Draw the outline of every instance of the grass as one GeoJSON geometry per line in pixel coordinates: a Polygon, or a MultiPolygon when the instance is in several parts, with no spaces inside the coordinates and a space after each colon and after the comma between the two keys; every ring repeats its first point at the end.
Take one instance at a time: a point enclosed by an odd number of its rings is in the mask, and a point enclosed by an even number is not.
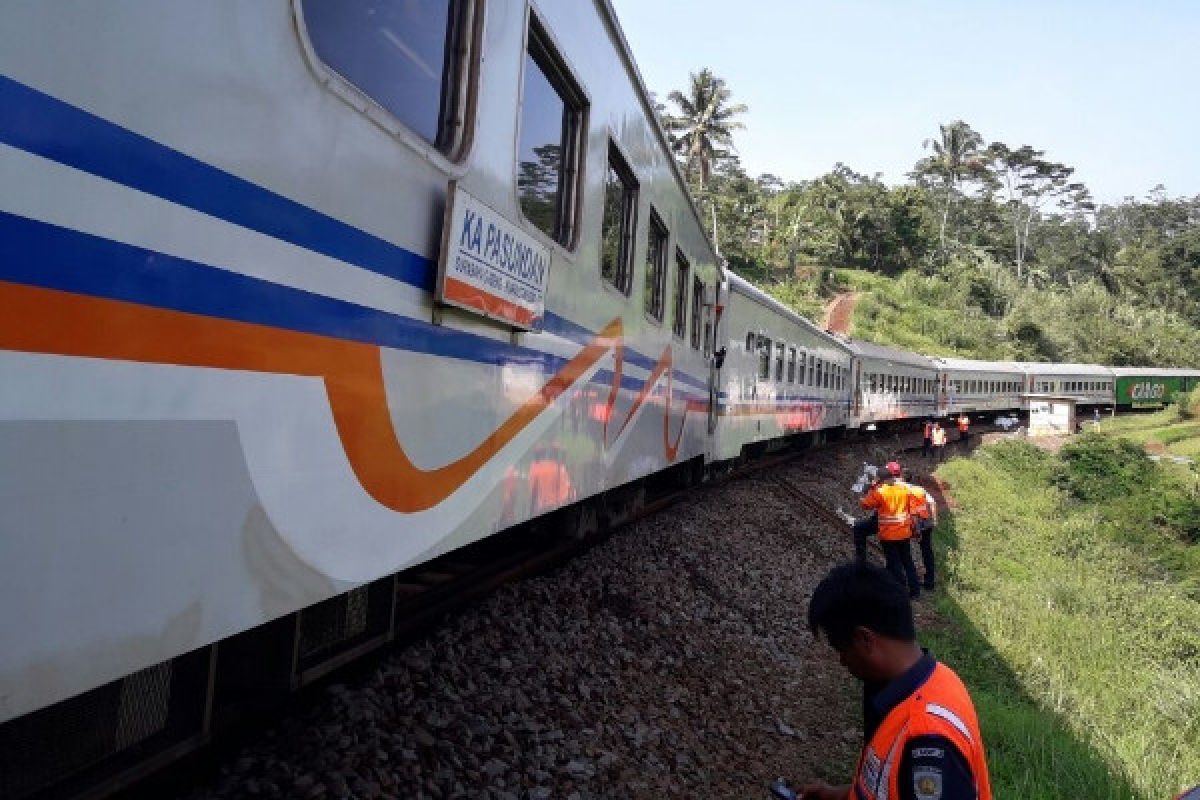
{"type": "Polygon", "coordinates": [[[1200,403],[1200,396],[1156,412],[1131,415],[1102,421],[1099,430],[1103,433],[1117,435],[1140,445],[1150,445],[1154,451],[1193,457],[1200,455],[1200,419],[1196,418],[1195,404],[1200,403]],[[1182,409],[1185,404],[1192,406],[1186,413],[1182,409]]]}
{"type": "Polygon", "coordinates": [[[971,459],[954,460],[940,469],[959,507],[942,523],[948,586],[937,602],[947,625],[923,638],[963,676],[975,698],[988,748],[996,797],[1163,799],[1200,779],[1200,547],[1189,539],[1195,474],[1150,462],[1133,444],[1099,436],[1084,437],[1055,456],[1018,441],[985,447],[971,459]]]}

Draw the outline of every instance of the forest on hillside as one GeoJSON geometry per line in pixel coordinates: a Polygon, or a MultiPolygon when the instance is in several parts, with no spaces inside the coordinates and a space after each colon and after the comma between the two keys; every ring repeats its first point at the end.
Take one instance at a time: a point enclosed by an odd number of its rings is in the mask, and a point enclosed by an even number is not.
{"type": "Polygon", "coordinates": [[[787,182],[771,174],[748,176],[737,156],[733,141],[747,107],[733,102],[733,90],[706,68],[655,107],[717,247],[732,268],[810,316],[836,291],[857,290],[864,294],[855,318],[855,335],[934,354],[1133,365],[1200,366],[1200,197],[1168,197],[1160,186],[1114,205],[1098,204],[1072,168],[1031,145],[990,141],[961,119],[931,127],[931,138],[913,143],[914,162],[905,184],[893,186],[840,163],[824,176],[787,182]]]}

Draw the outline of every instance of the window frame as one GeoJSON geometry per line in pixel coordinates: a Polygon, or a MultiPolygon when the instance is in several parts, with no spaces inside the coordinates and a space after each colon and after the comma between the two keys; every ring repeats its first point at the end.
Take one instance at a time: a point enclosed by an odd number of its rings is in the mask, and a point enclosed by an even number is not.
{"type": "Polygon", "coordinates": [[[303,7],[304,0],[291,0],[293,21],[305,60],[318,82],[345,103],[406,146],[422,154],[443,172],[460,178],[468,168],[467,162],[474,145],[478,119],[478,101],[482,60],[485,10],[483,0],[450,0],[452,9],[449,25],[458,27],[457,37],[448,48],[455,56],[456,79],[452,88],[452,101],[448,101],[444,73],[439,118],[439,137],[448,105],[454,106],[457,131],[451,144],[441,147],[425,138],[321,58],[316,51],[303,7]]]}
{"type": "Polygon", "coordinates": [[[591,104],[589,96],[564,56],[562,48],[531,5],[526,17],[516,112],[513,163],[513,196],[522,221],[528,230],[570,253],[578,251],[582,217],[584,176],[586,159],[588,122],[591,104]],[[564,149],[562,179],[560,187],[559,213],[552,236],[526,216],[521,200],[519,181],[520,159],[520,135],[524,106],[526,81],[525,58],[526,53],[535,61],[564,104],[564,115],[562,140],[564,149]]]}
{"type": "MultiPolygon", "coordinates": [[[[644,261],[647,271],[650,266],[651,239],[657,235],[660,245],[657,269],[657,278],[653,288],[657,296],[656,308],[649,307],[650,296],[643,296],[643,310],[648,320],[661,327],[665,318],[667,274],[669,272],[670,232],[652,204],[649,210],[646,239],[647,245],[644,261]]],[[[643,289],[647,288],[648,275],[643,275],[643,289]]]]}
{"type": "Polygon", "coordinates": [[[787,357],[788,361],[787,366],[787,382],[790,384],[796,384],[796,371],[798,355],[798,348],[792,344],[788,349],[787,357]]]}
{"type": "Polygon", "coordinates": [[[692,271],[690,262],[679,247],[675,248],[675,294],[673,307],[672,330],[672,335],[681,341],[685,340],[687,333],[688,299],[687,288],[692,271]]]}
{"type": "Polygon", "coordinates": [[[706,285],[699,275],[695,274],[692,281],[691,312],[690,343],[693,350],[701,351],[703,339],[702,335],[706,290],[706,285]]]}
{"type": "Polygon", "coordinates": [[[637,233],[640,186],[634,171],[614,140],[610,137],[608,141],[605,176],[602,185],[600,208],[601,219],[598,269],[602,284],[628,298],[631,293],[636,266],[634,260],[637,233]],[[612,282],[604,274],[603,242],[604,236],[604,208],[607,201],[608,174],[610,170],[616,173],[623,186],[621,217],[621,236],[616,274],[612,282]]]}

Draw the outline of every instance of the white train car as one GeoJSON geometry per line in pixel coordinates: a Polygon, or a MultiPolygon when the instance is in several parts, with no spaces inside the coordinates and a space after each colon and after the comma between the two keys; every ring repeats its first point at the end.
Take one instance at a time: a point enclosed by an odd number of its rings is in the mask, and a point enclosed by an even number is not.
{"type": "Polygon", "coordinates": [[[865,424],[896,420],[928,417],[937,414],[937,368],[933,360],[920,355],[864,341],[847,339],[846,343],[853,355],[849,427],[855,428],[865,424]]]}
{"type": "Polygon", "coordinates": [[[783,442],[784,437],[846,425],[848,418],[851,352],[845,344],[737,275],[729,273],[726,304],[720,320],[725,354],[719,376],[718,413],[714,460],[730,460],[768,441],[783,442]]]}
{"type": "Polygon", "coordinates": [[[1020,364],[1025,374],[1027,391],[1032,394],[1045,394],[1072,397],[1079,406],[1112,405],[1115,401],[1115,376],[1111,367],[1087,364],[1060,364],[1024,362],[1020,364]]]}
{"type": "Polygon", "coordinates": [[[944,415],[1019,409],[1021,405],[1021,396],[1025,389],[1025,375],[1020,365],[1013,362],[997,362],[944,357],[934,358],[939,374],[939,414],[944,415]]]}
{"type": "MultiPolygon", "coordinates": [[[[160,700],[186,675],[194,676],[202,716],[217,642],[272,620],[295,619],[293,651],[302,662],[323,618],[387,621],[389,575],[534,517],[709,453],[710,360],[718,266],[607,0],[529,4],[520,0],[202,2],[107,2],[5,3],[0,15],[0,496],[0,723],[85,693],[110,705],[112,752],[142,743],[176,719],[164,705],[136,730],[118,729],[143,685],[161,685],[160,700]]],[[[805,387],[821,410],[796,416],[798,429],[840,422],[830,369],[847,365],[846,353],[790,320],[778,335],[822,360],[822,386],[805,387]]],[[[55,764],[59,778],[105,754],[90,751],[55,764]]],[[[28,774],[0,787],[6,797],[37,789],[39,777],[28,774]]]]}

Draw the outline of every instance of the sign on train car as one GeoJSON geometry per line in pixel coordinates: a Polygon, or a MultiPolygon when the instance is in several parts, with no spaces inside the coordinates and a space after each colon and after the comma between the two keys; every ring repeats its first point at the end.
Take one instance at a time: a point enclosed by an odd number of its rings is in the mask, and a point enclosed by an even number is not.
{"type": "Polygon", "coordinates": [[[1118,377],[1116,385],[1118,405],[1130,405],[1135,408],[1161,407],[1172,401],[1176,394],[1182,393],[1185,389],[1183,379],[1178,376],[1145,376],[1126,376],[1118,377]]]}
{"type": "Polygon", "coordinates": [[[439,302],[465,309],[525,330],[540,330],[543,322],[546,289],[551,261],[551,250],[456,184],[452,183],[444,222],[442,250],[439,265],[436,297],[439,302]]]}

